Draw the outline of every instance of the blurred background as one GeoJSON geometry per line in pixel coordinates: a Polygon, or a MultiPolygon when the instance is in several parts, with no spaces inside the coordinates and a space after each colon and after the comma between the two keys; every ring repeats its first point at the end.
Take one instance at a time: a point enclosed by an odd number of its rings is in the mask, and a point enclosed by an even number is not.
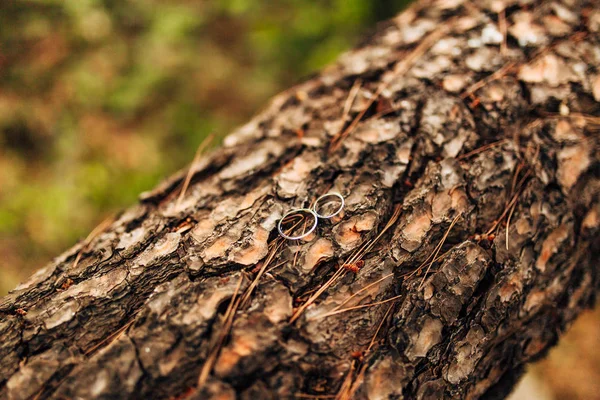
{"type": "MultiPolygon", "coordinates": [[[[198,145],[211,131],[221,138],[260,109],[271,96],[319,70],[375,27],[376,22],[391,17],[407,5],[408,0],[279,0],[208,0],[204,1],[102,0],[0,0],[0,295],[5,294],[35,270],[85,236],[107,216],[135,202],[138,194],[190,162],[198,145]]],[[[549,358],[534,367],[515,394],[515,398],[565,399],[600,399],[600,350],[600,331],[600,313],[584,315],[549,358]]]]}

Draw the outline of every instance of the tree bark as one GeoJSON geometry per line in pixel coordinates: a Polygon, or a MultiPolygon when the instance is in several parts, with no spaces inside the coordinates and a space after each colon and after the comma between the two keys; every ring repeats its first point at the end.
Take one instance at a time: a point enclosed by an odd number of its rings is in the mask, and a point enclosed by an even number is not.
{"type": "Polygon", "coordinates": [[[313,78],[275,97],[265,110],[226,138],[222,147],[191,165],[191,184],[179,201],[187,169],[142,196],[139,202],[46,266],[0,301],[0,397],[12,399],[41,398],[185,398],[194,399],[333,398],[382,399],[501,398],[507,395],[527,363],[544,355],[583,308],[591,306],[600,285],[597,262],[600,245],[600,137],[600,5],[598,1],[421,1],[380,27],[368,40],[313,78]],[[307,205],[329,190],[341,193],[346,201],[343,216],[320,222],[314,234],[296,243],[279,238],[276,225],[283,213],[295,206],[307,205]]]}

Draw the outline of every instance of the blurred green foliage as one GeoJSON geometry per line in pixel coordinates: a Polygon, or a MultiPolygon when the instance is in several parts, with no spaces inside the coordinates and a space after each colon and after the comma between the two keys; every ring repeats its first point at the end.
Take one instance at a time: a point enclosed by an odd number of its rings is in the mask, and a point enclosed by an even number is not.
{"type": "MultiPolygon", "coordinates": [[[[352,45],[378,21],[394,16],[410,0],[169,0],[0,0],[0,296],[49,260],[86,235],[108,215],[134,202],[138,195],[190,161],[199,143],[212,131],[221,136],[249,118],[271,96],[324,66],[352,45]]],[[[588,350],[596,347],[599,335],[589,334],[598,325],[598,311],[572,329],[575,340],[563,339],[563,344],[538,370],[553,386],[558,398],[590,398],[585,394],[598,392],[597,354],[588,350]]]]}
{"type": "Polygon", "coordinates": [[[353,0],[304,1],[234,0],[190,1],[120,0],[3,0],[0,5],[0,295],[13,287],[28,274],[84,236],[107,215],[135,201],[137,194],[154,186],[162,178],[188,163],[199,143],[210,131],[222,136],[253,114],[269,97],[325,65],[351,46],[379,20],[391,17],[404,6],[407,0],[385,1],[353,0]]]}

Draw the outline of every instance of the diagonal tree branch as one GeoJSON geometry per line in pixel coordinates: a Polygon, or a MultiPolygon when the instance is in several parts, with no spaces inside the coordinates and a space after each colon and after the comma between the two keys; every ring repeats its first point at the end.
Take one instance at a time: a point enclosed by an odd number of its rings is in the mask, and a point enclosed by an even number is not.
{"type": "Polygon", "coordinates": [[[0,301],[0,398],[340,398],[375,399],[504,398],[528,362],[542,356],[583,309],[593,304],[599,286],[598,261],[600,214],[599,122],[600,110],[600,4],[596,1],[471,2],[454,1],[421,1],[383,26],[360,47],[347,53],[318,76],[275,97],[264,111],[225,139],[223,147],[199,159],[187,179],[187,168],[141,196],[140,202],[63,254],[0,301]],[[320,222],[315,233],[297,242],[284,241],[277,235],[276,222],[291,207],[309,204],[329,190],[343,194],[346,205],[340,218],[320,222]]]}

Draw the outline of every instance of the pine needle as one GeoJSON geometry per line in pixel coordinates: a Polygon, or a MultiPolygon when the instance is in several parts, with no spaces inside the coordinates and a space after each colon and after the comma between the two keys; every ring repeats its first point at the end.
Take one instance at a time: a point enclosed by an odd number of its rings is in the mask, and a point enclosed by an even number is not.
{"type": "Polygon", "coordinates": [[[283,260],[272,267],[265,271],[265,274],[268,274],[275,269],[283,265],[287,262],[287,260],[283,260]]]}
{"type": "Polygon", "coordinates": [[[451,249],[447,251],[441,255],[436,257],[434,254],[437,254],[443,245],[444,244],[440,240],[430,255],[422,262],[420,266],[411,272],[406,274],[402,277],[410,278],[421,271],[424,266],[431,261],[432,264],[446,257],[450,253],[451,249]]]}
{"type": "Polygon", "coordinates": [[[182,189],[177,199],[176,203],[175,208],[178,209],[183,199],[189,185],[191,181],[193,174],[194,167],[198,161],[201,155],[212,141],[214,137],[214,133],[210,133],[207,137],[203,139],[197,149],[193,160],[189,168],[187,173],[183,184],[182,189]]]}
{"type": "Polygon", "coordinates": [[[380,330],[392,309],[393,309],[394,305],[395,304],[391,304],[382,318],[378,327],[375,333],[372,338],[370,343],[366,351],[369,352],[375,343],[380,330]]]}
{"type": "Polygon", "coordinates": [[[391,274],[386,275],[383,277],[362,288],[358,291],[350,296],[337,306],[333,309],[332,308],[331,312],[339,310],[340,308],[362,292],[374,286],[388,278],[394,275],[394,273],[389,273],[391,274]]]}
{"type": "MultiPolygon", "coordinates": [[[[349,400],[354,398],[354,395],[358,388],[357,382],[359,382],[364,376],[368,365],[364,360],[360,363],[362,364],[355,378],[353,377],[354,361],[349,372],[341,388],[336,397],[336,399],[343,400],[349,400]],[[347,383],[348,379],[350,382],[349,386],[347,383]]],[[[391,304],[383,316],[364,354],[365,357],[371,350],[376,341],[378,335],[389,314],[395,305],[391,304]]]]}
{"type": "Polygon", "coordinates": [[[78,264],[81,258],[83,253],[87,250],[92,241],[99,235],[109,226],[114,222],[115,216],[111,215],[105,219],[92,230],[85,239],[80,250],[79,250],[71,268],[74,269],[78,264]]]}
{"type": "Polygon", "coordinates": [[[324,284],[303,304],[298,308],[291,318],[290,323],[294,323],[309,306],[339,278],[346,271],[343,265],[354,263],[367,253],[390,227],[394,225],[401,213],[401,205],[395,205],[394,212],[383,229],[374,240],[367,241],[342,264],[328,281],[324,284]]]}
{"type": "MultiPolygon", "coordinates": [[[[250,300],[254,290],[272,262],[278,253],[284,242],[280,237],[276,241],[271,244],[271,250],[263,264],[253,280],[242,296],[238,297],[239,290],[244,277],[241,273],[240,279],[233,294],[227,309],[224,315],[224,323],[217,341],[204,364],[198,378],[198,389],[204,385],[217,360],[218,355],[225,339],[229,333],[237,310],[246,306],[250,300]]],[[[302,218],[288,229],[293,230],[297,225],[302,223],[302,218]]]]}
{"type": "Polygon", "coordinates": [[[492,226],[485,234],[487,236],[494,232],[494,231],[499,225],[504,218],[513,206],[517,201],[522,191],[524,182],[528,178],[532,171],[528,170],[526,174],[521,179],[517,185],[517,192],[516,192],[507,206],[504,210],[500,217],[496,220],[492,226]]]}
{"type": "Polygon", "coordinates": [[[344,105],[342,116],[342,121],[345,121],[356,98],[359,92],[362,85],[362,81],[361,79],[357,79],[354,83],[349,92],[348,96],[344,105]]]}
{"type": "Polygon", "coordinates": [[[396,300],[402,297],[402,295],[399,295],[383,300],[362,305],[354,306],[338,310],[334,312],[330,312],[320,316],[317,318],[323,318],[339,314],[346,312],[365,308],[369,308],[375,306],[388,303],[388,302],[396,300]]]}
{"type": "Polygon", "coordinates": [[[352,387],[354,371],[356,370],[357,361],[352,359],[350,368],[343,382],[338,393],[335,397],[336,400],[345,400],[350,399],[350,392],[352,387]]]}
{"type": "Polygon", "coordinates": [[[504,66],[492,74],[476,82],[470,86],[462,93],[460,97],[464,99],[468,97],[478,90],[490,83],[505,76],[515,65],[515,63],[511,61],[512,62],[507,62],[504,66]]]}
{"type": "Polygon", "coordinates": [[[491,143],[487,144],[469,152],[459,156],[455,159],[460,160],[461,160],[483,152],[490,149],[508,142],[508,139],[501,139],[501,140],[491,143]]]}
{"type": "Polygon", "coordinates": [[[502,34],[503,38],[500,46],[501,52],[502,55],[506,55],[508,51],[507,40],[507,28],[506,13],[505,9],[501,9],[503,10],[498,13],[498,22],[500,31],[502,34]]]}
{"type": "Polygon", "coordinates": [[[309,306],[325,291],[336,281],[338,277],[342,275],[345,270],[343,266],[340,266],[338,269],[327,282],[323,285],[303,304],[297,309],[290,320],[290,324],[294,323],[309,306]]]}
{"type": "Polygon", "coordinates": [[[240,303],[240,299],[236,298],[244,278],[244,274],[240,273],[240,278],[236,287],[224,316],[224,323],[219,334],[219,336],[215,345],[212,349],[199,374],[197,388],[199,390],[204,386],[213,368],[223,344],[232,326],[234,317],[240,303]]]}
{"type": "MultiPolygon", "coordinates": [[[[505,233],[505,244],[506,250],[509,250],[509,237],[510,221],[517,204],[517,202],[513,202],[515,203],[510,206],[510,211],[507,220],[506,228],[505,233]]],[[[510,195],[513,196],[519,184],[518,181],[518,176],[524,166],[524,163],[518,163],[512,182],[510,195]]]]}
{"type": "Polygon", "coordinates": [[[462,214],[457,214],[446,231],[444,235],[439,243],[436,247],[435,251],[433,254],[433,258],[424,274],[423,278],[418,288],[419,291],[422,287],[426,279],[427,275],[432,267],[435,260],[444,243],[453,227],[456,223],[461,215],[462,214]]]}
{"type": "Polygon", "coordinates": [[[258,284],[262,276],[265,272],[268,267],[275,257],[282,245],[283,241],[278,239],[273,246],[267,258],[256,275],[254,279],[242,297],[241,306],[243,309],[247,304],[254,290],[258,284]]]}
{"type": "Polygon", "coordinates": [[[118,339],[135,321],[135,314],[127,323],[104,339],[84,352],[85,356],[88,356],[94,352],[99,348],[105,345],[118,339]]]}
{"type": "Polygon", "coordinates": [[[507,219],[506,231],[506,235],[505,240],[506,250],[509,250],[509,237],[510,221],[517,204],[516,202],[515,202],[512,207],[507,219]]]}
{"type": "Polygon", "coordinates": [[[378,86],[375,92],[361,112],[355,117],[348,127],[333,137],[330,143],[329,153],[332,153],[339,148],[342,141],[353,131],[369,109],[388,86],[390,83],[407,72],[416,60],[426,53],[440,38],[454,26],[453,22],[449,21],[436,29],[426,37],[405,57],[397,63],[388,82],[381,82],[378,86]]]}

